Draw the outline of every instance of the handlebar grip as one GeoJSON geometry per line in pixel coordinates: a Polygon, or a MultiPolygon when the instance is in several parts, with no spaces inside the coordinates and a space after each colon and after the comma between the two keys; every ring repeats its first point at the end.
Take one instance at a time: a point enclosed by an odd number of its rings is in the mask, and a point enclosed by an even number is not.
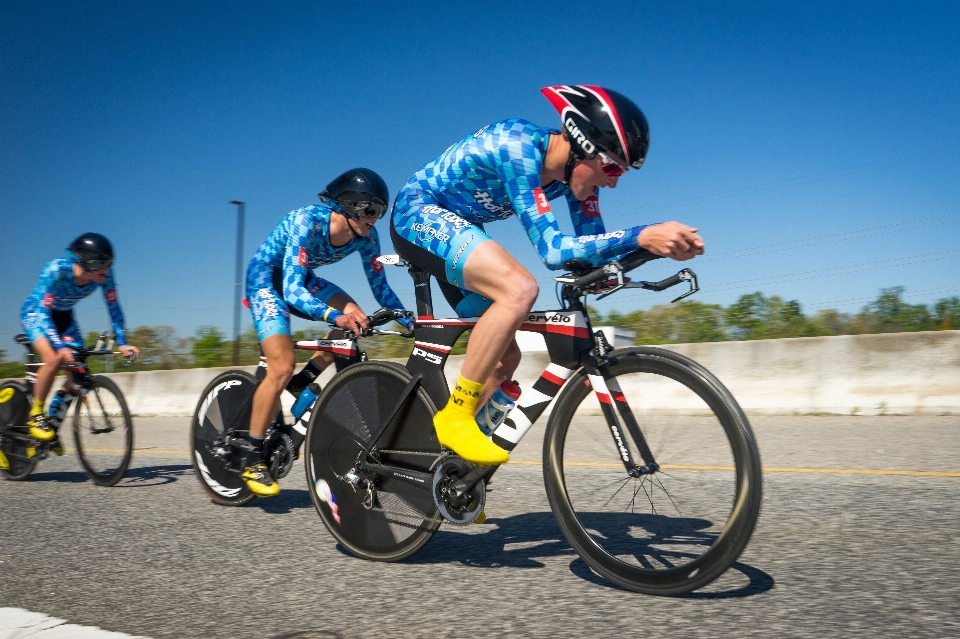
{"type": "Polygon", "coordinates": [[[623,267],[625,272],[629,271],[649,261],[662,258],[662,256],[655,254],[648,250],[643,248],[639,248],[623,257],[620,262],[623,267]]]}
{"type": "Polygon", "coordinates": [[[606,273],[603,268],[599,268],[573,281],[571,285],[578,288],[582,288],[601,280],[608,278],[611,274],[606,273]]]}
{"type": "Polygon", "coordinates": [[[671,287],[680,283],[685,280],[683,280],[679,273],[654,284],[661,290],[671,287]]]}

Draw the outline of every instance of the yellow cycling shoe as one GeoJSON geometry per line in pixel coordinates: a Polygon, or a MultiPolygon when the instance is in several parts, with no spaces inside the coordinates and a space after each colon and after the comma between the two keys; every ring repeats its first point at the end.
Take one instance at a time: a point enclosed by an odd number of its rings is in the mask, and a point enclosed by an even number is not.
{"type": "Polygon", "coordinates": [[[279,485],[273,480],[268,471],[266,464],[262,463],[253,466],[247,466],[241,476],[248,488],[256,495],[262,497],[269,497],[276,496],[280,491],[279,485]]]}
{"type": "Polygon", "coordinates": [[[481,431],[474,418],[455,414],[451,416],[446,408],[434,415],[433,421],[436,433],[440,444],[454,452],[466,461],[479,465],[498,465],[508,461],[509,453],[489,440],[481,431]]]}
{"type": "Polygon", "coordinates": [[[61,442],[57,438],[52,444],[50,450],[57,456],[62,456],[64,452],[64,449],[61,442]]]}
{"type": "Polygon", "coordinates": [[[40,441],[51,441],[56,435],[55,429],[50,426],[44,415],[34,415],[29,418],[27,423],[29,427],[29,435],[40,441]]]}
{"type": "Polygon", "coordinates": [[[5,454],[0,449],[0,470],[9,470],[10,467],[9,462],[5,454]]]}

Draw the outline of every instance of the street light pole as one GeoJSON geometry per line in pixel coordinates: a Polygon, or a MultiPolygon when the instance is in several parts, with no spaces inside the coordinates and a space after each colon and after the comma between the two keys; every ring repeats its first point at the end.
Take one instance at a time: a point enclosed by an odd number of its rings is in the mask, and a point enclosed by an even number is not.
{"type": "Polygon", "coordinates": [[[233,349],[233,366],[239,365],[239,341],[241,314],[241,304],[243,289],[242,283],[243,265],[243,245],[244,223],[244,214],[245,204],[241,201],[234,200],[229,203],[237,206],[238,217],[236,255],[235,292],[235,299],[233,333],[234,340],[233,349]]]}

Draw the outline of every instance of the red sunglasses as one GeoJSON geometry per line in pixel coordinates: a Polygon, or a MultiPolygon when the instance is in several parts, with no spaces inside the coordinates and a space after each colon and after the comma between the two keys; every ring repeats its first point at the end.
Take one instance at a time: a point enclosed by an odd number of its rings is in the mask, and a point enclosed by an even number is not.
{"type": "Polygon", "coordinates": [[[610,177],[618,177],[624,174],[627,171],[624,169],[603,152],[599,152],[600,157],[602,162],[601,167],[605,174],[610,177]]]}

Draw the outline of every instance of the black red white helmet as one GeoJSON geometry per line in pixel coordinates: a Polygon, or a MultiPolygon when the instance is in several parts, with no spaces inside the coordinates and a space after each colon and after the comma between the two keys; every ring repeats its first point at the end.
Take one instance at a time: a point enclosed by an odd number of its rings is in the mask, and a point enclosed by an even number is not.
{"type": "Polygon", "coordinates": [[[334,201],[345,216],[356,221],[365,216],[381,218],[385,213],[389,202],[389,192],[385,181],[374,171],[364,168],[355,168],[345,172],[329,183],[323,192],[319,194],[321,200],[329,199],[334,201]]]}
{"type": "Polygon", "coordinates": [[[590,159],[600,152],[607,155],[624,169],[631,168],[640,169],[645,159],[650,139],[649,126],[643,113],[635,103],[621,94],[601,87],[584,85],[562,85],[543,88],[542,92],[560,114],[564,130],[570,139],[572,152],[580,159],[590,159]]]}
{"type": "Polygon", "coordinates": [[[87,271],[105,270],[111,267],[114,260],[114,253],[112,245],[106,237],[97,233],[89,232],[78,237],[68,246],[68,251],[74,255],[78,263],[87,271]]]}

